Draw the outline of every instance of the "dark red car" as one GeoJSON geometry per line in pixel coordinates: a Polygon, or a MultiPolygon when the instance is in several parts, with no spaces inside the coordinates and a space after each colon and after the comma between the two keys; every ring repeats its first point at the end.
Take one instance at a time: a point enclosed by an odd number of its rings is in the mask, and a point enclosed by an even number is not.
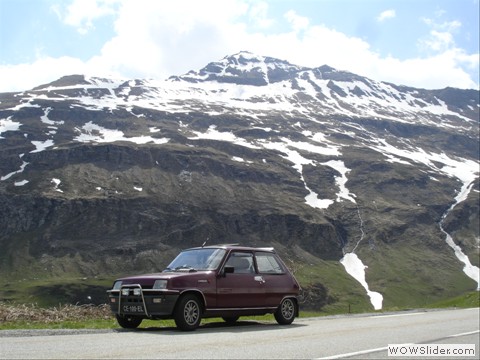
{"type": "Polygon", "coordinates": [[[182,251],[163,272],[159,273],[122,278],[115,281],[112,289],[108,290],[109,302],[120,326],[127,328],[137,328],[144,319],[174,319],[178,328],[187,331],[196,329],[204,317],[221,317],[227,322],[234,322],[241,316],[273,313],[279,324],[291,324],[299,312],[298,298],[300,286],[273,248],[256,248],[231,245],[219,245],[194,248],[182,251]]]}

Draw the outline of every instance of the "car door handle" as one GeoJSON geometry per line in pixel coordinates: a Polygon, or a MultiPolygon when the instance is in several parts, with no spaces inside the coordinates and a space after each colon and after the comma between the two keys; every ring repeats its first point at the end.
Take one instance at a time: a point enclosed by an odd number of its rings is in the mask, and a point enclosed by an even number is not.
{"type": "Polygon", "coordinates": [[[263,284],[264,282],[265,284],[265,281],[263,277],[261,276],[256,276],[255,275],[254,280],[259,282],[263,284]]]}

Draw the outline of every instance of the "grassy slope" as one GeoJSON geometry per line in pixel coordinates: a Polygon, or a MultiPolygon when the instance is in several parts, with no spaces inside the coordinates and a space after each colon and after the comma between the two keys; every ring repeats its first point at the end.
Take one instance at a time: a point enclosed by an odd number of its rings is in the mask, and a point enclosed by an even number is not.
{"type": "MultiPolygon", "coordinates": [[[[393,245],[388,247],[377,246],[375,252],[361,247],[357,250],[359,256],[367,266],[366,275],[370,290],[379,292],[384,296],[383,310],[390,310],[420,307],[426,307],[434,303],[470,292],[476,288],[476,284],[461,272],[462,266],[452,254],[439,254],[433,249],[393,245]]],[[[72,272],[67,272],[61,277],[48,276],[39,272],[35,277],[13,278],[7,274],[0,276],[0,301],[28,304],[35,303],[42,307],[52,307],[61,304],[102,304],[106,302],[106,291],[111,285],[116,275],[86,278],[72,272]]],[[[304,289],[319,288],[325,289],[326,294],[320,295],[320,302],[308,304],[302,308],[326,314],[367,312],[373,309],[365,290],[358,282],[346,273],[344,268],[338,261],[322,260],[312,256],[306,262],[289,264],[304,289]]]]}
{"type": "Polygon", "coordinates": [[[384,309],[427,307],[431,304],[470,292],[476,289],[477,284],[462,272],[463,264],[458,261],[453,253],[440,252],[426,246],[392,246],[379,248],[374,252],[364,256],[369,267],[367,271],[367,281],[370,285],[371,290],[380,292],[384,297],[384,309]]]}

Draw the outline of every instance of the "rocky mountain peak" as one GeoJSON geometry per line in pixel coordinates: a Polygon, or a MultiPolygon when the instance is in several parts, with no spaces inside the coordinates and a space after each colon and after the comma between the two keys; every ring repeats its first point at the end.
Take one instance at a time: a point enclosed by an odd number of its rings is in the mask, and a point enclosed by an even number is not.
{"type": "Polygon", "coordinates": [[[67,87],[81,85],[91,85],[91,82],[87,81],[85,76],[81,74],[76,74],[72,75],[67,75],[60,78],[52,82],[38,86],[32,89],[37,91],[47,89],[53,87],[67,87]]]}
{"type": "Polygon", "coordinates": [[[243,51],[233,55],[226,56],[221,60],[209,63],[203,68],[198,71],[191,71],[184,75],[176,77],[172,77],[172,79],[192,82],[211,81],[216,81],[220,83],[233,83],[241,85],[248,85],[261,86],[289,79],[293,79],[299,71],[307,69],[289,63],[289,62],[271,57],[259,56],[247,51],[243,51]]]}

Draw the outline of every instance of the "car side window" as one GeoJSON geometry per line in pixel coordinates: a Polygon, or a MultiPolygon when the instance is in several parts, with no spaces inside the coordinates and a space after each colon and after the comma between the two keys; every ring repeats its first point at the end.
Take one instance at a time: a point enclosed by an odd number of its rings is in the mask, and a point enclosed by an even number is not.
{"type": "Polygon", "coordinates": [[[256,257],[257,266],[259,273],[274,274],[283,274],[284,271],[274,254],[266,253],[256,253],[255,257],[256,257]]]}
{"type": "Polygon", "coordinates": [[[232,252],[229,257],[225,265],[225,266],[229,266],[234,267],[234,274],[246,274],[255,272],[254,268],[253,257],[253,253],[237,252],[232,252]]]}

